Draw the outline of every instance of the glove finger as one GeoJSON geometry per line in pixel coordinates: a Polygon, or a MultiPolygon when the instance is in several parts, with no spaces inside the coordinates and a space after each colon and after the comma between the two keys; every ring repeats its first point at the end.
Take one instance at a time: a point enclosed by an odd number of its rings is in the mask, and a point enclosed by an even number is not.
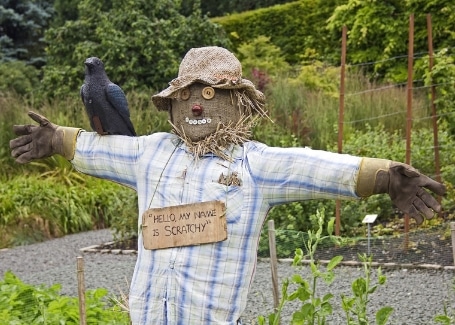
{"type": "Polygon", "coordinates": [[[37,126],[29,125],[14,125],[13,128],[13,132],[17,135],[26,135],[32,133],[34,127],[36,127],[37,126]]]}
{"type": "Polygon", "coordinates": [[[424,220],[422,216],[419,211],[418,211],[414,205],[410,206],[412,207],[409,207],[405,210],[403,210],[407,215],[411,217],[415,220],[417,225],[418,225],[422,224],[423,220],[424,220]]]}
{"type": "Polygon", "coordinates": [[[20,164],[25,164],[31,161],[32,160],[31,153],[32,152],[26,152],[18,157],[15,161],[20,164]]]}
{"type": "Polygon", "coordinates": [[[427,206],[426,202],[419,198],[416,198],[413,203],[413,204],[418,212],[419,211],[422,214],[428,219],[431,219],[434,215],[434,211],[427,206]]]}
{"type": "Polygon", "coordinates": [[[435,181],[429,177],[424,175],[420,176],[423,177],[423,186],[436,194],[441,196],[445,195],[446,191],[446,189],[445,185],[442,184],[436,181],[435,181]]]}
{"type": "Polygon", "coordinates": [[[424,190],[422,189],[420,189],[417,193],[417,195],[423,203],[424,204],[429,208],[433,209],[434,211],[439,212],[441,211],[441,206],[437,200],[430,194],[424,190]]]}
{"type": "Polygon", "coordinates": [[[10,149],[14,149],[25,145],[31,142],[32,141],[32,137],[29,135],[23,135],[19,137],[14,139],[9,142],[10,149]]]}
{"type": "Polygon", "coordinates": [[[20,146],[14,148],[11,152],[11,154],[13,158],[17,158],[23,154],[30,151],[32,148],[32,143],[27,143],[27,144],[20,146]]]}
{"type": "Polygon", "coordinates": [[[16,158],[16,162],[19,164],[25,164],[29,162],[33,159],[32,155],[32,151],[26,151],[25,148],[20,151],[22,152],[16,152],[16,156],[12,156],[15,158],[16,158]]]}
{"type": "Polygon", "coordinates": [[[48,119],[45,117],[39,114],[32,111],[29,111],[28,113],[29,117],[33,119],[35,122],[39,123],[39,125],[43,127],[49,124],[50,123],[48,119]]]}

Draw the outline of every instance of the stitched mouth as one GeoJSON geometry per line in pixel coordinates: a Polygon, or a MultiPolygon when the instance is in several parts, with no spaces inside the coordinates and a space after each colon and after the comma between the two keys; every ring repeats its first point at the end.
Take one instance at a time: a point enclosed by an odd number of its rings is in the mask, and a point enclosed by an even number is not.
{"type": "Polygon", "coordinates": [[[190,125],[196,125],[209,124],[213,121],[212,120],[211,118],[191,119],[188,117],[186,117],[185,120],[186,123],[190,125]]]}

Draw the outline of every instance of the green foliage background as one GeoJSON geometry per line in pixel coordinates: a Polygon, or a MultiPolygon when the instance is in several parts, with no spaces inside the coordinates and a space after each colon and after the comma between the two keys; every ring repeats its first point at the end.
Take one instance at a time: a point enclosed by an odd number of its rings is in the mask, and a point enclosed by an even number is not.
{"type": "Polygon", "coordinates": [[[81,86],[83,78],[83,63],[89,56],[97,56],[105,62],[106,70],[110,78],[127,90],[152,89],[159,90],[176,76],[180,60],[189,48],[210,45],[228,46],[228,42],[223,36],[223,30],[209,21],[196,5],[189,16],[180,15],[180,1],[117,1],[107,2],[92,0],[81,0],[78,6],[78,20],[65,22],[63,26],[48,29],[46,32],[48,65],[44,68],[43,91],[48,96],[62,95],[73,92],[81,86]],[[59,83],[58,89],[52,86],[59,83]]]}
{"type": "MultiPolygon", "coordinates": [[[[449,26],[455,19],[455,3],[445,0],[369,1],[347,0],[301,0],[237,14],[214,18],[212,22],[222,25],[233,45],[234,52],[244,43],[261,36],[269,37],[271,42],[282,50],[287,62],[291,64],[305,64],[315,59],[334,64],[339,64],[341,55],[341,32],[344,25],[348,29],[347,60],[350,64],[374,63],[363,67],[372,77],[397,82],[404,82],[407,76],[406,61],[410,14],[414,15],[414,51],[417,57],[428,52],[427,14],[431,14],[433,42],[436,49],[449,48],[453,47],[455,35],[449,26]],[[401,58],[401,65],[391,59],[397,57],[401,58]]],[[[417,74],[414,79],[420,79],[423,75],[417,74]]]]}
{"type": "MultiPolygon", "coordinates": [[[[181,1],[83,0],[71,2],[63,0],[54,1],[52,21],[48,18],[49,2],[38,3],[22,0],[21,6],[34,8],[41,38],[38,42],[21,43],[10,42],[0,50],[0,162],[2,166],[0,192],[2,198],[0,232],[4,234],[0,246],[19,244],[99,227],[113,227],[122,238],[137,232],[137,215],[134,191],[105,181],[78,175],[63,159],[50,159],[26,166],[19,166],[10,158],[8,143],[14,136],[11,131],[13,124],[29,123],[25,113],[32,109],[49,117],[53,123],[90,128],[79,97],[79,90],[83,77],[83,61],[90,56],[98,56],[104,60],[109,77],[124,88],[128,96],[133,122],[140,135],[170,130],[166,114],[158,113],[150,102],[150,96],[177,75],[178,63],[190,47],[209,45],[225,46],[235,52],[242,62],[245,75],[267,94],[269,114],[275,123],[264,121],[254,131],[254,138],[271,146],[309,146],[315,149],[336,151],[337,134],[340,45],[341,29],[344,24],[348,27],[348,61],[347,94],[358,94],[346,97],[343,151],[351,154],[387,158],[403,161],[406,101],[405,91],[399,87],[392,87],[387,91],[372,92],[368,90],[404,79],[407,63],[405,59],[409,14],[415,12],[415,51],[418,55],[414,70],[416,85],[423,87],[414,93],[414,121],[412,163],[426,174],[433,175],[432,140],[429,117],[429,86],[437,84],[437,108],[441,115],[439,119],[443,179],[453,192],[455,158],[452,153],[455,132],[453,83],[455,76],[452,45],[454,34],[448,27],[454,20],[454,5],[449,1],[408,0],[370,3],[353,0],[302,0],[210,19],[206,16],[208,2],[195,0],[181,1]],[[429,74],[426,34],[426,13],[432,13],[434,42],[437,49],[434,70],[429,74]],[[40,69],[30,63],[38,57],[45,57],[47,64],[40,69]],[[13,53],[27,53],[26,61],[13,53]],[[43,39],[48,47],[41,53],[43,39]]],[[[307,230],[315,226],[309,217],[324,206],[328,219],[334,215],[334,201],[323,200],[296,203],[273,208],[270,215],[281,229],[307,230]]],[[[362,214],[377,212],[385,219],[393,217],[394,211],[387,197],[380,196],[357,202],[343,203],[343,232],[355,235],[362,214]]],[[[5,18],[0,24],[3,29],[28,17],[15,8],[2,7],[5,18]]],[[[449,196],[443,200],[449,212],[454,208],[453,199],[449,196]]]]}

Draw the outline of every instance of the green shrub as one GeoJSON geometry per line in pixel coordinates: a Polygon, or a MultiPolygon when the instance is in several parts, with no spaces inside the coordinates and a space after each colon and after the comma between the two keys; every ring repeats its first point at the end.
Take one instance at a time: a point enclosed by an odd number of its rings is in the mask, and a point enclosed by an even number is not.
{"type": "Polygon", "coordinates": [[[424,65],[427,60],[422,60],[419,65],[421,73],[425,76],[425,86],[438,85],[435,88],[435,104],[436,112],[439,117],[439,123],[444,125],[454,139],[455,137],[455,110],[454,106],[455,98],[455,93],[452,86],[455,81],[455,61],[453,55],[453,48],[444,48],[434,55],[434,66],[431,72],[428,72],[424,65]]]}
{"type": "Polygon", "coordinates": [[[26,95],[34,92],[34,91],[39,84],[39,72],[34,66],[28,65],[23,61],[12,61],[0,63],[0,93],[5,93],[9,91],[13,91],[20,95],[26,95]]]}
{"type": "MultiPolygon", "coordinates": [[[[61,324],[74,325],[79,324],[79,306],[77,297],[60,296],[60,292],[61,287],[58,283],[48,287],[42,285],[34,286],[30,285],[23,282],[11,272],[6,272],[3,279],[0,282],[0,324],[31,325],[61,324]]],[[[98,325],[104,324],[115,325],[125,325],[129,324],[129,316],[117,306],[107,299],[108,290],[101,288],[94,290],[87,290],[85,299],[86,307],[86,316],[87,324],[98,325]]]]}
{"type": "Polygon", "coordinates": [[[84,68],[84,62],[88,57],[96,56],[103,60],[110,79],[121,86],[125,91],[154,89],[158,90],[166,86],[169,81],[176,77],[180,60],[190,48],[211,45],[229,46],[222,29],[208,20],[208,18],[202,15],[199,8],[194,7],[189,16],[184,16],[179,12],[181,1],[119,1],[114,5],[92,0],[80,0],[78,7],[78,20],[65,22],[63,26],[48,29],[46,33],[48,64],[44,67],[43,90],[47,96],[65,96],[69,92],[78,90],[82,83],[84,68]]]}
{"type": "Polygon", "coordinates": [[[67,171],[62,173],[62,168],[56,169],[54,174],[48,171],[41,174],[35,173],[13,177],[9,181],[0,183],[0,234],[0,247],[24,244],[73,233],[111,226],[112,221],[125,223],[130,221],[137,224],[137,208],[135,192],[130,189],[111,182],[77,174],[69,164],[67,171]]]}
{"type": "Polygon", "coordinates": [[[261,35],[252,40],[241,44],[238,49],[238,57],[241,63],[244,76],[253,81],[260,90],[264,89],[261,84],[267,85],[268,78],[274,78],[278,77],[290,69],[290,67],[283,57],[282,50],[270,42],[270,37],[261,35]],[[260,80],[261,73],[264,80],[260,80]]]}
{"type": "Polygon", "coordinates": [[[290,64],[296,64],[304,60],[310,60],[314,58],[320,58],[329,54],[339,60],[339,48],[338,41],[342,31],[338,31],[337,35],[330,33],[326,30],[326,21],[332,13],[338,1],[307,0],[292,2],[251,11],[244,12],[211,19],[215,24],[221,24],[233,45],[234,50],[236,53],[242,43],[246,43],[262,35],[270,38],[271,42],[283,51],[285,60],[290,64]]]}

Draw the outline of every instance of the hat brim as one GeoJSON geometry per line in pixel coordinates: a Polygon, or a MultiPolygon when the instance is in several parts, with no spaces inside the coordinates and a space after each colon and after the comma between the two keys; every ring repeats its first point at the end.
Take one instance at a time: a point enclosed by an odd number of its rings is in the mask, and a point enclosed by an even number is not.
{"type": "Polygon", "coordinates": [[[186,76],[180,77],[173,80],[169,83],[170,86],[159,93],[152,96],[152,101],[156,108],[161,111],[168,111],[171,107],[171,100],[177,98],[179,90],[187,87],[194,83],[200,83],[208,85],[214,88],[222,89],[243,90],[250,99],[264,103],[265,99],[263,93],[256,89],[253,83],[249,80],[245,79],[241,79],[241,81],[234,82],[228,79],[210,79],[191,76],[186,76]]]}

